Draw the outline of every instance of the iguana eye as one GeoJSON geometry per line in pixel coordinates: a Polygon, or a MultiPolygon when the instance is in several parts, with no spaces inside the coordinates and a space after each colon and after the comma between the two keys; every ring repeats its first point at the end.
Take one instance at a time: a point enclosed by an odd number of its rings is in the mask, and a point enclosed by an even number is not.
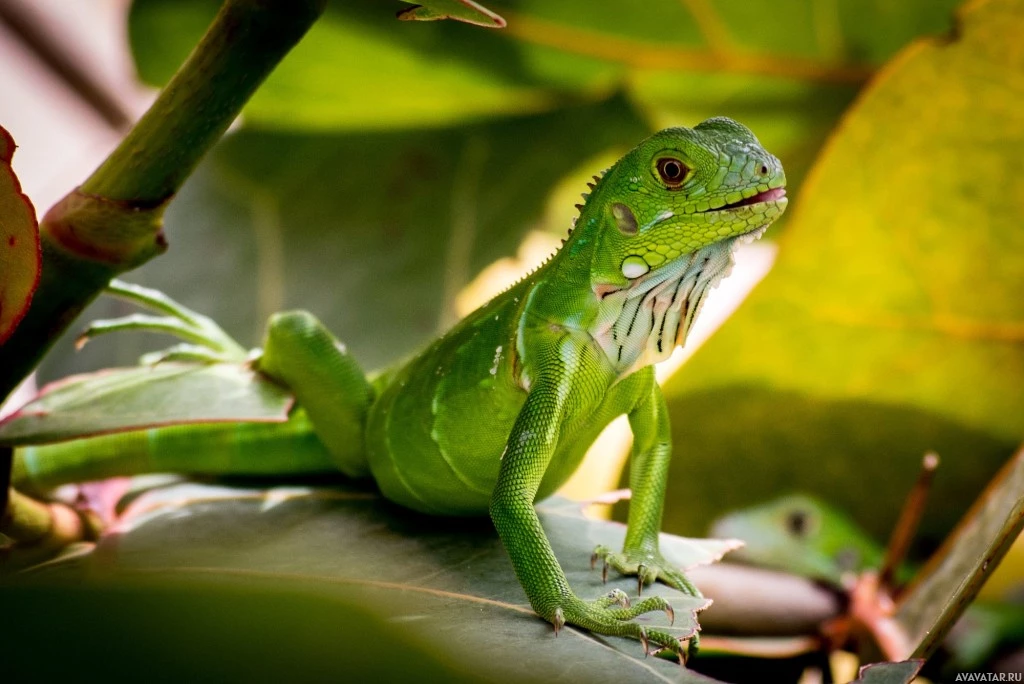
{"type": "Polygon", "coordinates": [[[679,187],[685,179],[690,169],[679,160],[672,158],[662,158],[657,161],[656,167],[663,182],[672,189],[679,187]]]}
{"type": "Polygon", "coordinates": [[[805,511],[797,509],[790,512],[786,518],[786,526],[791,535],[799,538],[806,536],[809,530],[809,517],[805,511]]]}

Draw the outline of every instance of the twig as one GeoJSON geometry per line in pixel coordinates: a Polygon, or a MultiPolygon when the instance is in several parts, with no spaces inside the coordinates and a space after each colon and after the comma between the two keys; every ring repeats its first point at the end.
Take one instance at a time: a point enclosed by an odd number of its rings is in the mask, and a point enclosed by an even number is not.
{"type": "Polygon", "coordinates": [[[878,584],[881,589],[890,592],[899,567],[904,560],[919,526],[935,472],[939,464],[939,457],[935,452],[929,452],[922,458],[922,466],[914,486],[908,494],[896,524],[892,530],[883,563],[878,573],[878,584]]]}

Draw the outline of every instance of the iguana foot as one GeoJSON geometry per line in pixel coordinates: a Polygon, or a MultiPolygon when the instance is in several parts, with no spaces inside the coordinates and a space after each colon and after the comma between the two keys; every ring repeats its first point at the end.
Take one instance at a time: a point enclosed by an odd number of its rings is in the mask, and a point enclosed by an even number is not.
{"type": "Polygon", "coordinates": [[[674,621],[674,610],[664,597],[653,597],[631,604],[625,593],[617,589],[594,601],[585,601],[573,595],[563,600],[548,619],[554,626],[556,635],[565,624],[577,626],[596,634],[634,638],[642,643],[645,655],[651,653],[651,646],[656,645],[659,651],[668,651],[675,654],[682,660],[682,647],[679,639],[666,631],[648,628],[630,620],[648,612],[663,611],[674,621]]]}
{"type": "Polygon", "coordinates": [[[621,552],[613,552],[610,548],[600,545],[595,548],[591,558],[591,568],[595,567],[597,559],[603,560],[602,573],[602,581],[606,581],[609,566],[625,575],[636,575],[638,580],[638,596],[642,593],[643,587],[659,580],[666,584],[691,596],[701,598],[702,594],[685,576],[680,570],[669,563],[657,552],[628,549],[621,552]]]}

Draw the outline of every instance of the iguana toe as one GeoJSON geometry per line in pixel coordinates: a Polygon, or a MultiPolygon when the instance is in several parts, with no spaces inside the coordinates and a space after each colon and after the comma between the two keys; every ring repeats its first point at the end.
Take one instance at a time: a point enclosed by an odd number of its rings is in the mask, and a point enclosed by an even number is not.
{"type": "Polygon", "coordinates": [[[659,580],[665,584],[694,597],[702,597],[701,593],[685,576],[682,572],[667,561],[656,551],[625,550],[621,552],[614,552],[606,546],[597,546],[592,556],[592,568],[598,558],[603,559],[602,574],[603,581],[607,581],[608,567],[612,567],[623,575],[637,575],[638,595],[642,593],[643,587],[659,580]]]}

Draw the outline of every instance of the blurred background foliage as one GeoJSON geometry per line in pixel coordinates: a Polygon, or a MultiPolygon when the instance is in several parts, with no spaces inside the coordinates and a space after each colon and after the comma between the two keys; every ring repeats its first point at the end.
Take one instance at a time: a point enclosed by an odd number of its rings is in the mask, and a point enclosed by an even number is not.
{"type": "MultiPolygon", "coordinates": [[[[1011,224],[1020,213],[1019,190],[999,191],[1015,157],[999,151],[1016,118],[1005,97],[986,115],[975,113],[1000,90],[968,67],[941,64],[942,55],[981,52],[1007,33],[1005,16],[960,46],[953,2],[781,2],[765,7],[716,0],[662,0],[624,9],[614,2],[519,2],[491,6],[508,20],[508,29],[492,31],[454,22],[397,22],[381,2],[336,2],[248,105],[240,129],[228,136],[188,183],[166,216],[172,251],[132,275],[211,315],[242,341],[257,345],[266,316],[280,308],[306,307],[322,318],[369,369],[400,359],[453,322],[455,295],[488,264],[512,253],[529,230],[562,236],[583,181],[652,129],[727,114],[749,125],[787,165],[794,205],[768,238],[789,232],[774,272],[726,327],[669,383],[679,459],[666,520],[669,531],[698,535],[722,511],[773,497],[782,489],[804,489],[839,501],[876,535],[885,534],[926,448],[944,457],[926,527],[936,537],[951,525],[1017,443],[1024,418],[1020,316],[1011,293],[1022,284],[1021,264],[1007,256],[1019,242],[1011,224]],[[876,80],[819,162],[816,181],[804,191],[804,179],[842,115],[870,80],[876,80]],[[923,36],[929,47],[916,46],[879,78],[878,71],[900,48],[923,36]]],[[[155,86],[167,80],[219,7],[215,0],[136,0],[129,15],[129,32],[140,76],[155,86]]],[[[132,362],[153,340],[120,335],[80,352],[51,354],[44,376],[132,362]]],[[[100,302],[89,315],[119,314],[118,303],[100,302]]],[[[1014,2],[977,3],[1002,7],[1012,20],[1014,2]]]]}
{"type": "MultiPolygon", "coordinates": [[[[569,209],[545,221],[548,196],[565,176],[576,173],[578,186],[649,131],[669,124],[691,125],[711,115],[729,115],[746,122],[785,163],[799,198],[799,182],[837,118],[880,64],[914,37],[949,33],[955,1],[890,4],[886,2],[776,3],[770,12],[726,2],[661,0],[624,10],[615,2],[519,3],[492,7],[508,19],[509,29],[490,31],[454,22],[396,22],[385,4],[366,0],[329,3],[328,11],[258,93],[246,111],[241,130],[228,137],[176,200],[166,220],[173,252],[135,275],[212,315],[241,340],[257,341],[267,314],[286,306],[304,306],[322,316],[368,367],[378,367],[412,351],[449,323],[452,296],[486,264],[512,252],[526,230],[540,228],[561,235],[568,227],[569,209]]],[[[153,86],[162,84],[186,56],[220,5],[216,0],[139,0],[133,4],[128,27],[140,76],[153,86]]],[[[124,339],[125,349],[87,350],[74,361],[82,369],[115,360],[129,363],[145,345],[124,339]]]]}
{"type": "MultiPolygon", "coordinates": [[[[958,10],[954,0],[778,0],[770,5],[716,0],[589,1],[488,3],[509,25],[494,31],[452,22],[396,22],[387,2],[330,2],[327,13],[254,98],[241,121],[192,177],[166,215],[171,252],[130,275],[213,317],[242,342],[255,345],[270,312],[300,306],[319,315],[369,369],[410,354],[456,319],[455,298],[488,264],[511,254],[532,233],[563,236],[584,182],[650,131],[722,114],[743,121],[784,162],[790,181],[791,211],[766,237],[781,244],[774,270],[730,320],[667,384],[677,454],[666,512],[665,531],[698,535],[719,514],[797,490],[813,493],[845,510],[881,541],[891,527],[925,450],[935,449],[942,459],[924,524],[926,544],[939,541],[1019,443],[1024,427],[1024,232],[1024,177],[1017,172],[1024,143],[1020,85],[1024,56],[1016,42],[1024,32],[1024,5],[1018,0],[974,0],[958,10]]],[[[177,69],[220,5],[214,0],[135,0],[128,20],[132,47],[141,79],[158,87],[177,69]]],[[[45,361],[42,378],[132,362],[157,341],[125,334],[92,345],[75,355],[66,341],[45,361]]],[[[84,318],[127,313],[118,302],[100,301],[84,318]]]]}

